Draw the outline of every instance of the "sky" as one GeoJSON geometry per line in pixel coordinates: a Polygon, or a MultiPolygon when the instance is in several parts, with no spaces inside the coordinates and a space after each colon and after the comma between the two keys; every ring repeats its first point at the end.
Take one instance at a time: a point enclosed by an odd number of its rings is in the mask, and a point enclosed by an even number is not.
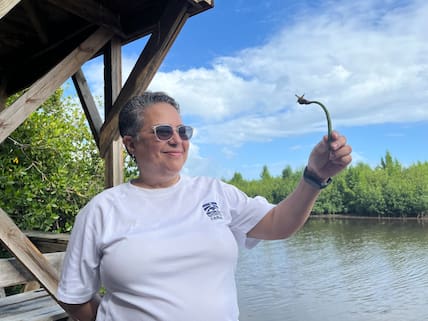
{"type": "MultiPolygon", "coordinates": [[[[321,101],[330,111],[333,128],[345,136],[353,149],[353,165],[362,162],[375,167],[388,152],[405,167],[428,160],[428,4],[426,0],[358,0],[313,1],[265,0],[215,0],[214,8],[189,18],[172,46],[148,90],[167,92],[179,102],[184,123],[195,128],[188,159],[183,172],[189,175],[202,175],[228,179],[238,172],[246,179],[259,179],[263,166],[267,166],[272,176],[279,176],[287,165],[296,170],[304,167],[312,149],[327,132],[326,116],[318,105],[301,106],[296,103],[296,95],[305,94],[306,99],[321,101]]],[[[102,61],[95,59],[85,64],[83,70],[95,97],[103,97],[103,76],[102,61]]],[[[141,39],[122,48],[124,83],[148,39],[141,39]]]]}

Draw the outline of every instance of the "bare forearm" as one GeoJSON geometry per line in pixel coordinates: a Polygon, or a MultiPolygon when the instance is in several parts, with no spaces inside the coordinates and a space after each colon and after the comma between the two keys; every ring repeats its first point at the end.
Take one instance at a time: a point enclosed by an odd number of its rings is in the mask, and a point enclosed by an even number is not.
{"type": "Polygon", "coordinates": [[[282,201],[267,214],[248,234],[248,236],[260,239],[270,240],[287,238],[297,231],[306,221],[310,214],[314,204],[320,192],[320,190],[308,184],[302,179],[296,188],[287,198],[282,201]]]}
{"type": "Polygon", "coordinates": [[[94,321],[96,318],[97,311],[100,301],[100,297],[97,295],[89,301],[85,303],[81,304],[67,304],[60,301],[60,304],[73,320],[78,321],[94,321]]]}
{"type": "Polygon", "coordinates": [[[275,238],[286,238],[290,236],[303,226],[310,214],[316,200],[320,192],[320,190],[309,185],[302,179],[295,190],[287,198],[282,201],[274,208],[273,221],[274,234],[275,238]]]}

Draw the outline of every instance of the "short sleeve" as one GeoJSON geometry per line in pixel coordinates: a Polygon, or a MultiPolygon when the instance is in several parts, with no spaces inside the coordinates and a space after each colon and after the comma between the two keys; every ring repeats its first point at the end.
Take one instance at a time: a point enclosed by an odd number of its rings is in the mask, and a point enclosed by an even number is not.
{"type": "Polygon", "coordinates": [[[247,237],[247,233],[256,226],[259,221],[275,206],[267,201],[264,197],[258,196],[254,197],[250,197],[232,185],[225,184],[227,193],[228,204],[230,211],[232,221],[230,227],[240,247],[251,248],[257,245],[260,240],[247,237]]]}
{"type": "Polygon", "coordinates": [[[100,252],[97,245],[97,227],[93,219],[100,216],[101,209],[90,202],[78,214],[75,221],[67,248],[61,273],[61,276],[57,292],[57,299],[63,302],[71,304],[78,304],[87,302],[97,293],[100,287],[99,267],[100,259],[100,252]]]}

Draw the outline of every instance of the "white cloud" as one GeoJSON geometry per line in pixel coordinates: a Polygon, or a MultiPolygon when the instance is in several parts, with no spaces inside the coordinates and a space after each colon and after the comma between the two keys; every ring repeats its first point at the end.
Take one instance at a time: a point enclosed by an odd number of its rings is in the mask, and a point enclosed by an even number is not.
{"type": "Polygon", "coordinates": [[[296,107],[294,94],[306,93],[306,98],[323,101],[328,107],[333,119],[333,125],[347,126],[394,122],[407,122],[428,120],[428,110],[426,102],[428,98],[428,45],[423,30],[428,30],[428,4],[424,2],[408,2],[406,6],[393,1],[332,2],[320,9],[302,12],[292,25],[287,25],[262,46],[243,50],[234,56],[218,57],[210,68],[202,67],[183,71],[159,72],[153,82],[151,88],[164,90],[172,94],[182,104],[184,113],[203,119],[204,140],[222,144],[239,145],[246,141],[267,141],[274,137],[298,134],[310,131],[322,131],[325,126],[325,118],[316,107],[303,110],[296,107]],[[222,139],[215,139],[218,129],[225,133],[222,139]]]}
{"type": "Polygon", "coordinates": [[[207,176],[221,177],[226,174],[231,174],[226,172],[223,168],[219,167],[217,162],[207,158],[200,155],[199,146],[191,142],[189,150],[188,158],[182,171],[184,174],[194,176],[196,175],[207,176]]]}

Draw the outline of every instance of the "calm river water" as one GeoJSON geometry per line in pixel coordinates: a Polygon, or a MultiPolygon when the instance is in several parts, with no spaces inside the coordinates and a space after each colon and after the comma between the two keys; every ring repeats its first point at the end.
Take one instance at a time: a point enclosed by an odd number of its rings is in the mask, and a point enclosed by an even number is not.
{"type": "Polygon", "coordinates": [[[386,222],[367,220],[335,220],[311,219],[298,233],[288,240],[263,242],[253,249],[242,251],[237,276],[239,301],[241,313],[239,321],[423,321],[428,320],[428,223],[390,221],[386,222]]]}

